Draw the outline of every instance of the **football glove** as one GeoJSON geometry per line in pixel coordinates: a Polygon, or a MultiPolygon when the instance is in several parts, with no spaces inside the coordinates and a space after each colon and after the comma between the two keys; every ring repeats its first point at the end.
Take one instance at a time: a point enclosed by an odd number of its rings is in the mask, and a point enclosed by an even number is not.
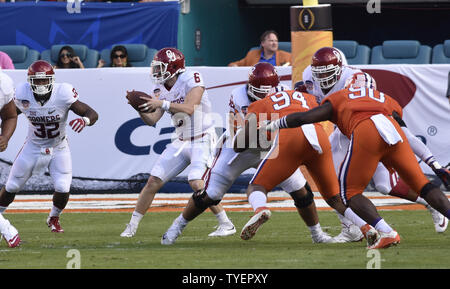
{"type": "Polygon", "coordinates": [[[89,118],[85,117],[83,117],[81,118],[73,119],[69,124],[75,132],[79,133],[83,130],[85,126],[90,124],[90,122],[89,118]]]}
{"type": "Polygon", "coordinates": [[[433,171],[440,179],[443,183],[445,187],[448,187],[450,184],[450,170],[446,169],[448,168],[443,167],[436,161],[434,157],[427,162],[427,163],[433,171]]]}
{"type": "Polygon", "coordinates": [[[448,187],[450,184],[450,172],[448,169],[444,168],[440,168],[438,169],[433,169],[434,173],[439,177],[444,184],[445,187],[448,187]]]}

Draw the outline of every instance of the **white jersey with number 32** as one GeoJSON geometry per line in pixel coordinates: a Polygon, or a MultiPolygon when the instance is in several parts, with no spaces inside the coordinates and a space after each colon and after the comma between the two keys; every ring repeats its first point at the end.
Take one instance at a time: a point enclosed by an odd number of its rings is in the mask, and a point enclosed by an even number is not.
{"type": "Polygon", "coordinates": [[[42,105],[35,99],[29,83],[23,83],[17,86],[16,92],[15,103],[21,112],[26,116],[29,121],[29,128],[27,140],[41,147],[54,147],[63,141],[66,135],[66,127],[69,109],[72,104],[78,100],[78,95],[74,87],[67,83],[54,83],[52,91],[49,100],[42,105]]]}

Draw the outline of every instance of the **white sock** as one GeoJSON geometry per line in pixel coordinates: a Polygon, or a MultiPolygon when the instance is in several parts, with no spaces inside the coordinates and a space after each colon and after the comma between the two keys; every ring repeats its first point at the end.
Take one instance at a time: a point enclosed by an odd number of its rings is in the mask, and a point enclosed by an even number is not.
{"type": "Polygon", "coordinates": [[[172,227],[178,227],[182,232],[186,226],[189,222],[189,221],[185,219],[182,215],[182,213],[180,213],[180,214],[173,222],[171,226],[172,227]]]}
{"type": "Polygon", "coordinates": [[[4,218],[2,214],[0,214],[0,232],[2,233],[7,229],[10,224],[8,220],[4,218]]]}
{"type": "Polygon", "coordinates": [[[182,226],[184,227],[185,226],[190,222],[183,217],[182,213],[174,220],[182,226]]]}
{"type": "Polygon", "coordinates": [[[260,191],[254,191],[249,195],[248,200],[254,211],[256,211],[257,208],[262,207],[266,207],[267,205],[267,195],[260,191]]]}
{"type": "Polygon", "coordinates": [[[345,217],[349,220],[354,224],[360,228],[365,225],[367,224],[364,220],[359,217],[351,208],[347,208],[344,213],[345,217]]]}
{"type": "Polygon", "coordinates": [[[389,233],[394,230],[383,220],[385,219],[380,219],[375,226],[375,229],[378,231],[386,233],[389,233]]]}
{"type": "Polygon", "coordinates": [[[130,224],[133,224],[138,225],[141,220],[142,219],[144,215],[139,213],[140,212],[134,211],[132,214],[131,221],[130,219],[130,224]]]}
{"type": "Polygon", "coordinates": [[[231,223],[231,222],[228,217],[225,211],[223,209],[222,211],[215,215],[219,223],[220,224],[224,224],[231,223]]]}
{"type": "Polygon", "coordinates": [[[3,214],[4,212],[7,208],[7,207],[0,206],[0,214],[3,214]]]}
{"type": "Polygon", "coordinates": [[[429,205],[424,199],[419,196],[418,197],[416,201],[416,203],[421,204],[425,206],[428,206],[429,205]]]}
{"type": "Polygon", "coordinates": [[[312,226],[308,226],[309,231],[310,229],[311,235],[315,235],[323,233],[323,231],[322,231],[320,223],[316,223],[318,224],[312,226]]]}
{"type": "Polygon", "coordinates": [[[353,222],[335,210],[334,210],[338,217],[341,223],[342,227],[348,227],[352,225],[353,223],[353,222]]]}
{"type": "Polygon", "coordinates": [[[57,207],[53,205],[51,211],[49,215],[51,217],[59,217],[63,210],[58,208],[57,207]]]}

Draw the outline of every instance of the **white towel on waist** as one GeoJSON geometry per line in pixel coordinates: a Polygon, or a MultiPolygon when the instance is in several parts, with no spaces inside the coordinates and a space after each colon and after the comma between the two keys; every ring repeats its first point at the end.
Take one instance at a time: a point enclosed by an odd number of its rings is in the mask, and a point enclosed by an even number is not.
{"type": "Polygon", "coordinates": [[[49,165],[52,158],[53,152],[53,148],[51,147],[47,148],[43,147],[40,150],[40,154],[36,161],[35,165],[32,172],[33,175],[44,175],[49,165]]]}
{"type": "Polygon", "coordinates": [[[302,125],[301,127],[305,136],[314,149],[320,154],[323,152],[319,142],[314,124],[304,124],[306,125],[302,125]]]}
{"type": "Polygon", "coordinates": [[[395,127],[392,123],[385,115],[382,114],[372,115],[371,119],[375,125],[379,133],[385,142],[390,145],[394,145],[399,142],[403,142],[403,140],[401,136],[398,132],[395,127]]]}

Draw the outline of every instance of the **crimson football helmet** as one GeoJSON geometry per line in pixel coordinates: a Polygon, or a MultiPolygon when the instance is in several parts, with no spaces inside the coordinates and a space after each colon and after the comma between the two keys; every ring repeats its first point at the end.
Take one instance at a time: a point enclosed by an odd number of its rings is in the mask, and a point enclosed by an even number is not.
{"type": "Polygon", "coordinates": [[[255,100],[259,100],[263,98],[273,91],[279,85],[280,81],[279,77],[275,68],[272,64],[265,62],[260,62],[253,66],[249,74],[248,87],[247,92],[249,96],[255,100]]]}
{"type": "Polygon", "coordinates": [[[156,53],[151,63],[151,73],[152,79],[156,82],[161,84],[178,74],[185,71],[185,58],[182,52],[175,48],[163,48],[156,53]]]}
{"type": "Polygon", "coordinates": [[[333,87],[340,78],[342,71],[342,66],[344,62],[344,57],[341,51],[333,47],[323,47],[316,51],[312,58],[311,69],[312,74],[312,78],[319,83],[319,86],[323,89],[328,89],[333,87]]]}
{"type": "Polygon", "coordinates": [[[55,78],[54,76],[55,74],[53,68],[51,64],[43,60],[39,60],[34,62],[29,66],[28,71],[28,75],[27,80],[35,96],[40,97],[44,97],[52,91],[53,86],[55,78]]]}

